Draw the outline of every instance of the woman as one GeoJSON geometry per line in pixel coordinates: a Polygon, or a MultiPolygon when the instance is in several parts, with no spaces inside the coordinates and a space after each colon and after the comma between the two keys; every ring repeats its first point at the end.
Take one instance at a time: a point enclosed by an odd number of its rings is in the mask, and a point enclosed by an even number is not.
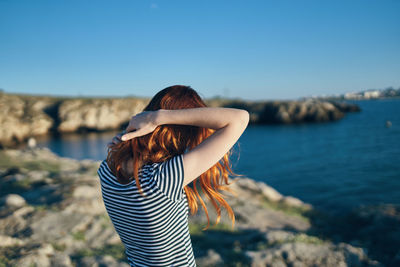
{"type": "Polygon", "coordinates": [[[198,182],[205,196],[210,200],[217,212],[217,223],[219,222],[221,210],[219,204],[226,208],[232,221],[232,228],[234,223],[234,215],[232,210],[219,192],[231,190],[222,184],[228,184],[228,174],[234,174],[229,165],[229,156],[233,146],[247,127],[250,115],[245,110],[230,108],[209,108],[194,90],[187,86],[176,85],[163,89],[153,97],[143,112],[132,117],[124,133],[116,136],[109,145],[108,156],[101,164],[98,171],[101,183],[103,200],[110,218],[126,249],[126,255],[131,266],[196,266],[188,226],[188,211],[190,206],[192,215],[198,211],[198,200],[206,213],[209,222],[207,209],[198,191],[198,182]]]}

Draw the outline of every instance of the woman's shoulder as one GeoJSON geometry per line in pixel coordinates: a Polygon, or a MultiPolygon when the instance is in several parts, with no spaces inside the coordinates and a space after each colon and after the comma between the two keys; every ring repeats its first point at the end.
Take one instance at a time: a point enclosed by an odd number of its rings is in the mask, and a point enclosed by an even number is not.
{"type": "Polygon", "coordinates": [[[102,160],[98,169],[97,173],[101,181],[107,182],[111,182],[115,183],[117,180],[117,178],[112,170],[108,164],[107,160],[105,159],[103,160],[102,160]]]}
{"type": "Polygon", "coordinates": [[[166,158],[160,161],[154,162],[148,162],[143,164],[142,169],[150,168],[151,169],[156,169],[160,170],[160,169],[177,167],[177,166],[181,165],[181,164],[183,160],[182,158],[183,154],[177,154],[166,158]]]}
{"type": "MultiPolygon", "coordinates": [[[[157,174],[162,175],[162,173],[167,175],[173,172],[176,176],[176,172],[182,172],[182,155],[178,154],[158,162],[146,162],[140,167],[138,171],[138,176],[142,179],[146,179],[154,177],[152,176],[157,176],[157,174]]],[[[98,174],[101,179],[105,179],[110,180],[119,184],[118,180],[114,172],[107,162],[107,159],[102,160],[98,169],[98,174]]],[[[125,167],[131,178],[130,180],[133,182],[135,181],[133,173],[133,162],[128,162],[125,167]]]]}
{"type": "Polygon", "coordinates": [[[157,185],[164,194],[170,199],[174,201],[178,201],[182,200],[184,196],[183,185],[184,178],[183,161],[182,154],[177,154],[155,165],[155,172],[154,178],[157,185]]]}
{"type": "MultiPolygon", "coordinates": [[[[99,177],[101,181],[110,182],[114,185],[127,186],[135,183],[135,178],[134,180],[133,174],[131,175],[130,182],[126,184],[121,184],[118,180],[112,169],[108,164],[107,159],[103,159],[100,164],[97,172],[99,177]]],[[[153,173],[155,168],[159,163],[149,163],[144,165],[139,169],[139,170],[138,174],[140,178],[144,180],[150,177],[152,173],[153,173]]]]}

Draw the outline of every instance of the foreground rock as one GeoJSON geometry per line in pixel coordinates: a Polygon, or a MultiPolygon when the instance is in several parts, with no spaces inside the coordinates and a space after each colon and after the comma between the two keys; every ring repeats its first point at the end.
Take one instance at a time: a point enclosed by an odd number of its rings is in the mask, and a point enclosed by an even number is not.
{"type": "MultiPolygon", "coordinates": [[[[0,266],[128,266],[124,253],[124,248],[107,215],[101,199],[100,187],[96,173],[99,162],[81,161],[58,157],[45,148],[25,151],[13,150],[0,151],[0,232],[0,266]]],[[[376,260],[372,260],[367,249],[361,246],[332,240],[316,231],[324,225],[328,227],[328,222],[324,221],[324,215],[317,211],[310,205],[290,196],[284,196],[267,185],[247,178],[240,178],[231,185],[238,197],[225,193],[236,215],[235,229],[231,228],[230,221],[224,213],[220,223],[206,231],[201,231],[206,225],[206,219],[202,211],[190,218],[190,230],[198,266],[384,266],[376,260]],[[315,229],[313,224],[319,221],[319,228],[315,229]]],[[[215,222],[215,215],[210,207],[211,222],[215,222]]],[[[393,256],[388,263],[397,262],[393,256]]]]}
{"type": "MultiPolygon", "coordinates": [[[[31,137],[52,132],[61,133],[85,131],[103,131],[121,129],[129,120],[132,116],[141,111],[146,106],[150,99],[146,98],[135,98],[131,97],[123,98],[64,98],[5,94],[0,92],[0,146],[7,147],[14,146],[19,143],[27,141],[31,137]]],[[[216,99],[210,99],[205,102],[210,106],[218,106],[244,108],[250,112],[250,122],[258,124],[280,124],[333,121],[342,118],[346,112],[359,111],[359,107],[355,104],[314,100],[290,101],[273,101],[259,102],[216,99]]]]}

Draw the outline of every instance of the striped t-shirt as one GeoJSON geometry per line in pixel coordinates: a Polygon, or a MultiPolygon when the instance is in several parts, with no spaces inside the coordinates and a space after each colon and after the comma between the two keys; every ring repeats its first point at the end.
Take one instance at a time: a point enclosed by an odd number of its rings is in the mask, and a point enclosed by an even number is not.
{"type": "Polygon", "coordinates": [[[104,204],[111,220],[125,247],[125,252],[131,266],[196,266],[188,226],[188,207],[186,194],[183,189],[183,160],[182,155],[176,155],[163,162],[144,165],[139,171],[140,184],[146,197],[142,196],[137,188],[135,180],[125,185],[119,183],[104,159],[98,170],[104,204]]]}

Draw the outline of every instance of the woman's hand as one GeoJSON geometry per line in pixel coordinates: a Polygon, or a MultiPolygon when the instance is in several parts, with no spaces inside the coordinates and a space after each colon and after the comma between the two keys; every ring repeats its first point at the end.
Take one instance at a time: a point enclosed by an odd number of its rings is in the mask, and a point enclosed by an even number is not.
{"type": "Polygon", "coordinates": [[[120,133],[115,136],[113,138],[111,142],[107,144],[108,148],[110,148],[110,147],[119,143],[122,142],[121,138],[124,134],[125,133],[120,133]]]}
{"type": "Polygon", "coordinates": [[[122,135],[121,139],[122,141],[126,141],[136,137],[142,136],[150,133],[153,132],[158,125],[157,122],[157,111],[144,111],[132,117],[125,131],[126,133],[122,135]]]}

